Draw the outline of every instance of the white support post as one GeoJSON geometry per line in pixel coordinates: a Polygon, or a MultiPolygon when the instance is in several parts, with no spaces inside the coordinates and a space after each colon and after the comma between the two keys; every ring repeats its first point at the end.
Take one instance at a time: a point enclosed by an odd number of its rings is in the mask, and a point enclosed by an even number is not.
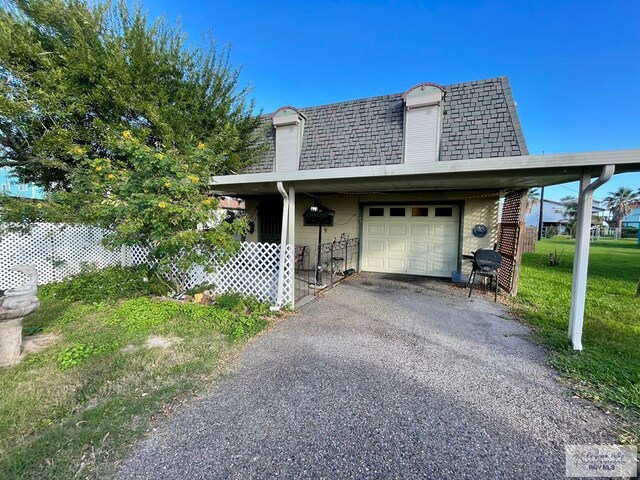
{"type": "Polygon", "coordinates": [[[271,308],[273,310],[277,310],[281,308],[283,304],[284,290],[284,284],[285,264],[288,228],[289,208],[289,198],[284,188],[283,183],[279,181],[277,184],[277,188],[281,195],[283,200],[282,221],[281,234],[280,251],[279,270],[278,277],[276,306],[271,308]]]}
{"type": "Polygon", "coordinates": [[[591,184],[591,173],[589,169],[583,169],[580,180],[576,230],[576,237],[573,270],[570,313],[569,320],[568,336],[574,350],[582,350],[582,334],[584,319],[590,239],[590,232],[592,212],[593,196],[595,190],[610,179],[614,171],[614,166],[608,165],[603,168],[599,178],[591,184]]]}
{"type": "MultiPolygon", "coordinates": [[[[296,195],[295,186],[291,184],[288,189],[289,202],[288,221],[288,244],[292,245],[294,251],[289,268],[290,276],[290,284],[292,287],[294,292],[293,297],[295,297],[295,260],[296,262],[295,253],[295,228],[296,224],[295,211],[296,195]]],[[[295,298],[292,298],[291,305],[289,306],[293,307],[295,302],[295,298]]]]}

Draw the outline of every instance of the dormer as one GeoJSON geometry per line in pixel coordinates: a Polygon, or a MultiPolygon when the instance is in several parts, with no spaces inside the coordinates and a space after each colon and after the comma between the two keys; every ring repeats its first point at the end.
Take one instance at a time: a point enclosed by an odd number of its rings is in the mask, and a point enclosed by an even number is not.
{"type": "Polygon", "coordinates": [[[289,172],[299,170],[299,165],[305,116],[296,109],[287,105],[277,110],[272,118],[273,125],[275,129],[275,155],[276,153],[275,168],[275,172],[289,172]]]}
{"type": "Polygon", "coordinates": [[[415,86],[404,93],[403,98],[405,108],[404,119],[404,147],[403,156],[405,164],[417,165],[438,161],[442,119],[442,105],[446,91],[442,86],[432,83],[424,83],[415,86]]]}

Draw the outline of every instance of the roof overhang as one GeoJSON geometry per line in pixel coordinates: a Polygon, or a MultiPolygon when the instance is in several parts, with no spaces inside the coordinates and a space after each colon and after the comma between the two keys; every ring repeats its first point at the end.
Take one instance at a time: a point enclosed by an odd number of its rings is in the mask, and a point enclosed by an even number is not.
{"type": "Polygon", "coordinates": [[[256,195],[276,192],[276,182],[293,183],[299,191],[323,193],[390,191],[485,189],[511,189],[547,186],[578,180],[584,168],[590,169],[593,176],[598,176],[603,165],[616,165],[615,173],[640,171],[640,149],[625,150],[503,157],[437,162],[424,165],[407,165],[403,164],[321,169],[232,175],[214,177],[211,182],[214,193],[236,196],[256,195]]]}

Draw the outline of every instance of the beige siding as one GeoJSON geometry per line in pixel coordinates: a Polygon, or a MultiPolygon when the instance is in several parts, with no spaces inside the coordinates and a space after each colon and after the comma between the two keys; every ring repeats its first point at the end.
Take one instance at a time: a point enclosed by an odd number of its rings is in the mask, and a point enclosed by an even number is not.
{"type": "MultiPolygon", "coordinates": [[[[491,248],[497,240],[498,226],[498,196],[491,198],[485,198],[469,199],[465,201],[463,224],[463,235],[462,254],[468,254],[480,248],[491,248]],[[485,224],[488,228],[488,234],[483,238],[477,238],[473,236],[472,231],[475,224],[485,224]]],[[[470,273],[470,262],[464,261],[462,265],[463,272],[470,273]]]]}
{"type": "MultiPolygon", "coordinates": [[[[323,227],[322,240],[329,243],[335,238],[339,239],[342,233],[348,234],[350,238],[358,238],[360,234],[359,229],[359,203],[366,203],[425,202],[463,202],[462,235],[461,253],[467,254],[479,248],[492,247],[497,240],[498,216],[498,193],[474,192],[425,192],[423,193],[401,193],[322,196],[321,204],[336,211],[334,227],[323,227]],[[478,239],[473,236],[472,229],[475,224],[485,224],[489,229],[486,237],[478,239]]],[[[312,197],[298,192],[296,196],[296,233],[295,244],[300,245],[309,245],[311,252],[311,259],[315,258],[315,246],[317,242],[318,226],[303,226],[302,214],[313,204],[312,197]]],[[[247,241],[257,241],[257,214],[258,198],[248,198],[246,204],[246,212],[256,223],[256,233],[247,236],[247,241]]],[[[469,262],[462,262],[463,271],[469,272],[469,262]]]]}

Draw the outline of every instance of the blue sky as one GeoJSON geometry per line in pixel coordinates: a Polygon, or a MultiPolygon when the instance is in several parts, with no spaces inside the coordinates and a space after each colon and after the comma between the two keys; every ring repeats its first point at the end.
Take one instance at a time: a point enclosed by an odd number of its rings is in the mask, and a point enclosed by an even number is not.
{"type": "MultiPolygon", "coordinates": [[[[163,13],[171,23],[179,18],[190,42],[200,42],[202,32],[211,31],[220,42],[232,42],[232,63],[243,66],[242,81],[253,85],[256,105],[267,113],[285,104],[300,107],[404,91],[418,82],[430,81],[445,84],[509,75],[530,153],[545,153],[640,148],[640,1],[530,1],[494,2],[470,1],[426,2],[412,1],[330,2],[300,1],[239,2],[143,0],[143,6],[153,18],[163,13]]],[[[599,190],[596,198],[619,186],[640,187],[640,173],[619,175],[599,190]]],[[[546,197],[555,199],[576,193],[576,184],[547,188],[546,197]]]]}

